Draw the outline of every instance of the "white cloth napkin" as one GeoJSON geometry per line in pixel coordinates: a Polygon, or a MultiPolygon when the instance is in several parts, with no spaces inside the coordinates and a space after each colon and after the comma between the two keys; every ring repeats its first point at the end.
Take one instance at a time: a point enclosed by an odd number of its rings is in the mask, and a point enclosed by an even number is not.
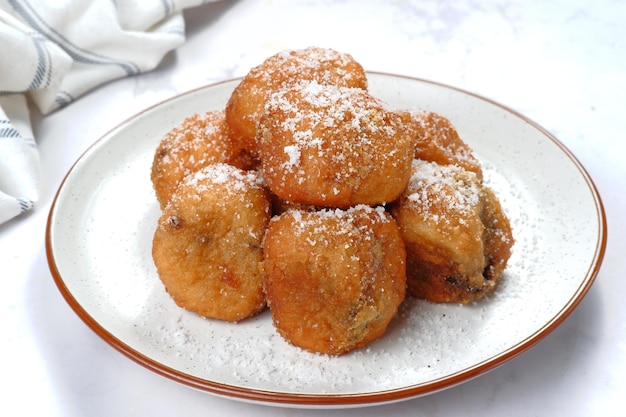
{"type": "Polygon", "coordinates": [[[155,68],[166,53],[185,42],[185,30],[182,10],[214,0],[0,0],[0,224],[32,208],[38,198],[40,169],[37,145],[31,129],[27,97],[44,115],[68,105],[94,87],[111,80],[140,73],[155,68]]]}

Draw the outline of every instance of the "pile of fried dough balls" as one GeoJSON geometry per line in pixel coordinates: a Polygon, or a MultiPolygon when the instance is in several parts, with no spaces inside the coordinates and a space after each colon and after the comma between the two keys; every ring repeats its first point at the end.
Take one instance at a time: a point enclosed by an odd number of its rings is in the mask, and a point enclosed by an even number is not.
{"type": "Polygon", "coordinates": [[[364,346],[383,335],[407,295],[438,303],[468,303],[481,299],[495,289],[510,256],[513,240],[510,225],[495,194],[483,184],[481,166],[448,119],[428,111],[393,109],[369,93],[366,72],[352,56],[329,49],[313,47],[276,53],[254,68],[237,84],[224,109],[191,115],[163,137],[154,155],[151,178],[162,212],[154,234],[152,254],[160,278],[167,291],[179,306],[204,317],[238,322],[269,307],[277,332],[291,344],[313,352],[339,355],[364,346]]]}

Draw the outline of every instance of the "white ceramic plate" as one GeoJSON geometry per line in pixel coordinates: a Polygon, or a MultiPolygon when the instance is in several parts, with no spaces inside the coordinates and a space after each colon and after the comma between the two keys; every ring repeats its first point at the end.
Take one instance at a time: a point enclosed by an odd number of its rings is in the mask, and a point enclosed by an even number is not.
{"type": "Polygon", "coordinates": [[[409,299],[385,336],[364,349],[339,357],[307,353],[286,343],[274,330],[269,311],[237,324],[202,319],[177,307],[164,290],[151,259],[151,242],[159,211],[150,180],[150,168],[154,152],[163,134],[190,114],[223,108],[238,79],[213,85],[175,97],[132,118],[102,137],[78,160],[64,180],[53,203],[47,227],[46,247],[50,270],[64,298],[86,324],[111,345],[145,367],[181,383],[225,397],[268,404],[307,407],[353,407],[392,402],[432,393],[478,376],[521,353],[552,331],[571,313],[589,289],[598,271],[606,246],[606,221],[600,198],[589,176],[569,151],[545,130],[505,107],[462,90],[422,80],[374,73],[369,73],[370,91],[395,108],[433,110],[449,118],[483,163],[486,181],[498,194],[510,218],[517,242],[501,285],[493,297],[469,306],[431,304],[409,299]]]}

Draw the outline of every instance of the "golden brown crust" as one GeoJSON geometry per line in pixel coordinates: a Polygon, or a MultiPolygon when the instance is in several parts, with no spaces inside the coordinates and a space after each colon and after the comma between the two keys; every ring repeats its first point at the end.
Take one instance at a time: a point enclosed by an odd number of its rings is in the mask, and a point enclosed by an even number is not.
{"type": "Polygon", "coordinates": [[[361,65],[351,55],[324,48],[310,47],[305,49],[284,51],[267,58],[264,62],[250,70],[234,90],[227,103],[225,111],[228,123],[237,139],[241,142],[241,146],[249,150],[254,155],[258,154],[255,140],[257,125],[266,102],[270,94],[287,84],[300,80],[316,81],[321,84],[334,85],[367,89],[367,77],[361,65]]]}
{"type": "Polygon", "coordinates": [[[269,198],[255,171],[243,171],[226,164],[212,164],[187,177],[177,189],[160,217],[153,239],[152,255],[159,275],[168,292],[179,306],[203,316],[230,321],[238,321],[257,313],[266,305],[263,290],[264,275],[261,244],[270,216],[270,205],[269,198]]]}
{"type": "Polygon", "coordinates": [[[404,297],[406,284],[404,248],[396,222],[381,208],[359,206],[346,210],[322,210],[317,212],[290,210],[271,221],[264,242],[266,281],[266,295],[276,329],[285,339],[295,345],[311,351],[330,354],[342,354],[361,347],[383,335],[404,297]]]}
{"type": "Polygon", "coordinates": [[[492,281],[497,281],[504,271],[508,261],[512,253],[512,248],[514,241],[512,230],[509,219],[507,218],[499,200],[493,191],[487,187],[483,187],[485,201],[482,214],[482,220],[485,227],[485,233],[484,237],[486,266],[483,274],[486,279],[492,281]]]}
{"type": "Polygon", "coordinates": [[[360,89],[321,85],[315,82],[302,82],[280,90],[271,96],[259,123],[257,139],[265,178],[270,189],[283,200],[323,207],[348,207],[358,204],[378,205],[392,201],[400,195],[408,181],[412,156],[412,142],[404,127],[405,120],[402,114],[387,109],[385,105],[365,91],[360,89]]]}
{"type": "Polygon", "coordinates": [[[472,150],[461,138],[450,120],[436,113],[423,111],[410,113],[411,117],[411,122],[409,126],[415,141],[415,149],[414,158],[431,162],[435,162],[441,165],[448,165],[455,164],[467,170],[476,174],[479,180],[482,180],[482,169],[480,163],[475,157],[472,150]]]}
{"type": "Polygon", "coordinates": [[[463,142],[450,120],[433,112],[394,111],[367,92],[367,79],[362,67],[349,55],[320,47],[280,52],[251,70],[233,91],[224,110],[191,116],[165,135],[154,155],[151,177],[163,213],[154,234],[152,252],[157,271],[167,291],[179,306],[207,317],[237,322],[270,306],[275,329],[289,342],[310,351],[338,355],[363,347],[384,334],[406,294],[436,302],[468,303],[482,298],[496,289],[511,254],[513,239],[510,224],[494,192],[482,184],[482,169],[469,146],[463,142]]]}
{"type": "Polygon", "coordinates": [[[481,184],[476,175],[455,165],[444,166],[424,161],[414,160],[411,180],[404,194],[390,209],[398,223],[407,249],[407,274],[408,292],[413,296],[435,302],[447,302],[466,303],[480,299],[495,289],[510,256],[513,239],[509,222],[493,192],[481,184]]]}
{"type": "Polygon", "coordinates": [[[151,180],[161,209],[163,209],[176,188],[186,175],[190,174],[211,163],[222,162],[231,164],[241,168],[248,168],[251,164],[251,158],[241,149],[232,142],[229,129],[223,111],[211,111],[201,114],[196,114],[188,117],[168,132],[161,140],[155,152],[151,170],[151,180]]]}

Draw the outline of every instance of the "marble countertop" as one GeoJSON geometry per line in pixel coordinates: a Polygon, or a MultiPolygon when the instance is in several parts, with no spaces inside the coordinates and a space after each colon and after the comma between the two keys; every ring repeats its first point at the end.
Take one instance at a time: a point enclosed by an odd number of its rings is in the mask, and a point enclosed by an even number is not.
{"type": "Polygon", "coordinates": [[[33,126],[40,150],[43,176],[40,201],[33,211],[0,226],[0,313],[3,337],[0,365],[5,383],[0,395],[0,415],[93,416],[203,416],[208,415],[311,416],[323,413],[341,416],[448,416],[452,415],[515,416],[623,416],[623,393],[626,386],[626,308],[623,303],[622,275],[626,265],[626,196],[626,175],[623,106],[626,100],[626,3],[613,0],[489,1],[335,1],[223,0],[185,11],[188,41],[171,54],[152,72],[108,83],[61,110],[44,117],[33,113],[33,126]],[[329,411],[269,407],[223,398],[190,389],[139,366],[105,343],[76,316],[59,293],[48,269],[43,238],[48,212],[58,186],[76,159],[99,137],[136,113],[167,98],[207,84],[243,75],[253,66],[277,51],[316,45],[351,53],[366,69],[423,78],[459,87],[503,104],[529,117],[557,137],[580,161],[594,181],[602,197],[608,221],[608,242],[604,262],[595,282],[576,310],[553,332],[528,351],[488,373],[452,388],[416,399],[375,407],[329,411]]]}

